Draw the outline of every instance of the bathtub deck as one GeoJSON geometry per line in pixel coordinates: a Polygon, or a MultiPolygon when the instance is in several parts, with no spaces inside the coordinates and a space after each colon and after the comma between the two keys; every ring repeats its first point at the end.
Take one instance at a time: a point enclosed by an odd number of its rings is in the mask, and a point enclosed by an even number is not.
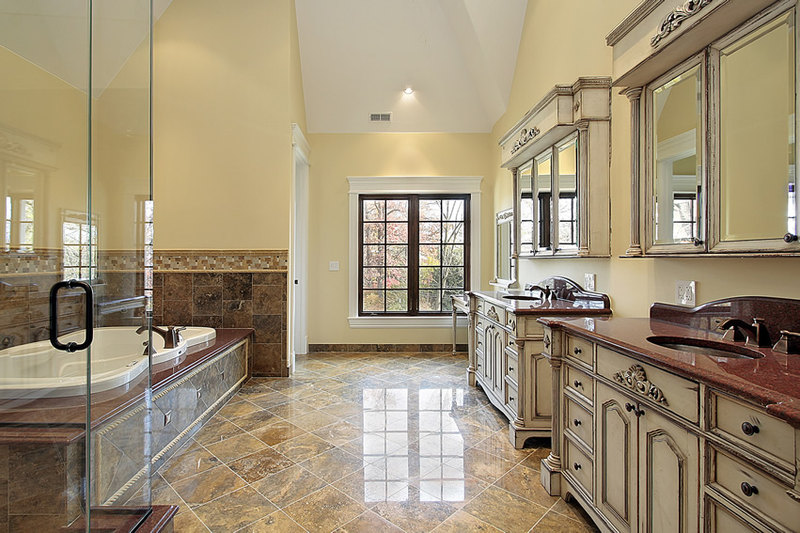
{"type": "MultiPolygon", "coordinates": [[[[18,406],[19,400],[0,400],[0,444],[27,443],[35,442],[68,443],[83,438],[86,415],[85,397],[80,396],[65,398],[46,398],[28,401],[18,406]]],[[[177,366],[166,363],[154,366],[152,370],[153,389],[154,393],[246,338],[252,335],[253,329],[229,329],[216,329],[216,338],[211,345],[198,345],[189,349],[184,359],[177,366]]],[[[99,426],[127,407],[142,399],[146,383],[143,375],[135,384],[92,395],[92,428],[99,426]]]]}

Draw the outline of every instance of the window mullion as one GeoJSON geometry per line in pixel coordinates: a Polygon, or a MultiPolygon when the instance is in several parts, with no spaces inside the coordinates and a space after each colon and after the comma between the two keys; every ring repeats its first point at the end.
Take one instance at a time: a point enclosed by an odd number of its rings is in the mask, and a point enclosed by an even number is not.
{"type": "Polygon", "coordinates": [[[408,249],[409,258],[408,262],[409,266],[409,314],[415,315],[419,314],[419,195],[409,195],[408,199],[409,203],[409,226],[408,249]]]}

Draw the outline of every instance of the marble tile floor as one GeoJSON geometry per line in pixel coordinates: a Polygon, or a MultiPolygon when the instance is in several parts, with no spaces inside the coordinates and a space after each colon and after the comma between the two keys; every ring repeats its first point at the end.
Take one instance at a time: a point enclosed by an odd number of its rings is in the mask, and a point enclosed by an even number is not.
{"type": "Polygon", "coordinates": [[[539,482],[539,462],[548,452],[549,440],[529,441],[530,447],[516,451],[507,439],[507,423],[480,389],[466,385],[466,356],[424,353],[316,353],[298,358],[295,375],[289,378],[252,378],[153,478],[153,503],[180,505],[174,528],[179,532],[424,532],[504,531],[509,532],[583,532],[596,530],[577,506],[547,495],[539,482]]]}

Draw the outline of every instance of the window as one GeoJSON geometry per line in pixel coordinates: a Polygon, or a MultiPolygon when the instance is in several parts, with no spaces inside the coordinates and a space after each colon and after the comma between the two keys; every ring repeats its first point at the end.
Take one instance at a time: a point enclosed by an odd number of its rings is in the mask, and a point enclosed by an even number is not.
{"type": "Polygon", "coordinates": [[[34,252],[34,199],[28,196],[8,195],[5,198],[4,243],[4,251],[16,251],[26,253],[34,252]]]}
{"type": "Polygon", "coordinates": [[[405,194],[385,194],[381,195],[359,195],[359,301],[358,312],[360,316],[393,315],[437,315],[452,312],[451,296],[462,292],[469,287],[469,211],[470,195],[434,194],[427,195],[405,194]]]}
{"type": "Polygon", "coordinates": [[[97,274],[98,254],[97,246],[98,242],[97,235],[97,218],[93,215],[90,222],[86,214],[74,212],[64,212],[62,226],[63,264],[63,275],[65,280],[74,279],[95,279],[97,274]]]}

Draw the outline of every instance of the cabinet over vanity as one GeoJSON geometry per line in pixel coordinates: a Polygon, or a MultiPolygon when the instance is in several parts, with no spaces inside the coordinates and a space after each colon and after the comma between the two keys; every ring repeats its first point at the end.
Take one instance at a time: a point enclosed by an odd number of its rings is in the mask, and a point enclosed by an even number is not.
{"type": "Polygon", "coordinates": [[[576,498],[602,531],[627,532],[701,531],[730,533],[743,531],[800,532],[800,355],[793,346],[783,354],[792,333],[800,331],[800,300],[742,297],[711,302],[693,309],[654,303],[649,318],[543,319],[544,350],[553,370],[553,437],[551,454],[542,461],[542,482],[550,494],[576,498]]]}
{"type": "Polygon", "coordinates": [[[468,381],[470,385],[479,384],[489,399],[509,420],[509,438],[516,448],[521,448],[528,437],[546,437],[551,435],[552,394],[552,381],[550,366],[542,353],[544,349],[543,327],[536,320],[544,316],[609,316],[611,312],[608,295],[585,291],[569,279],[553,277],[536,284],[537,289],[526,291],[469,291],[469,354],[468,381]]]}

